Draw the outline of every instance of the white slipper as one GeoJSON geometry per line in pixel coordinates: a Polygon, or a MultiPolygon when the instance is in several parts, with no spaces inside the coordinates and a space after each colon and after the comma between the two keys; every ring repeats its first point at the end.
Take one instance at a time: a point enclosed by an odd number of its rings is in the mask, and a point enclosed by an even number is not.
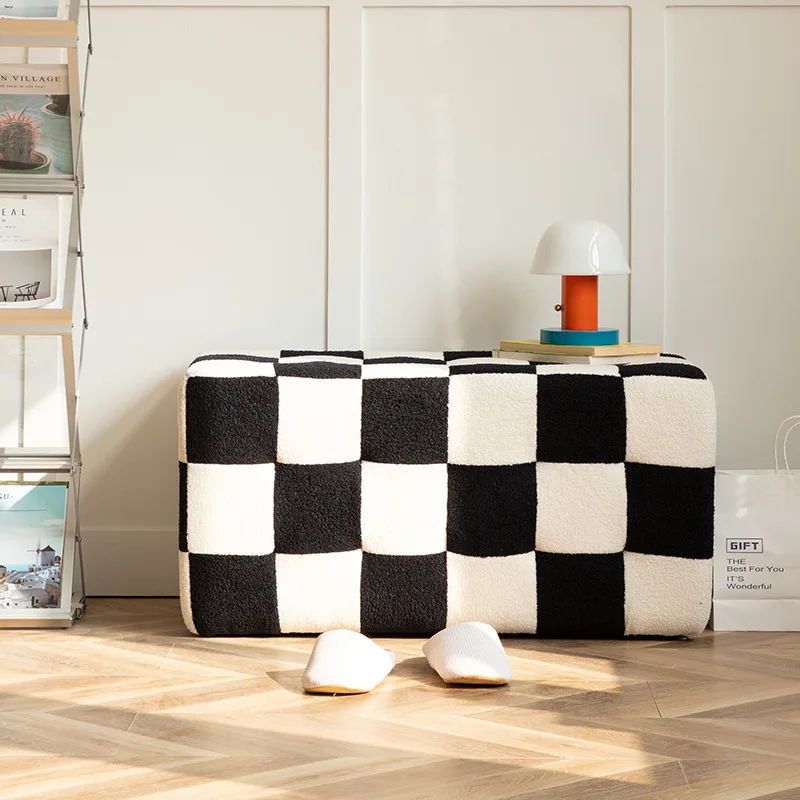
{"type": "Polygon", "coordinates": [[[362,634],[349,630],[341,629],[324,632],[317,639],[302,679],[302,685],[305,691],[311,693],[352,694],[371,692],[389,673],[396,664],[395,653],[383,649],[362,634]]]}
{"type": "Polygon", "coordinates": [[[464,622],[447,627],[428,640],[423,647],[423,651],[429,663],[445,683],[464,684],[502,685],[510,682],[512,675],[512,669],[496,630],[487,624],[480,622],[464,622]]]}

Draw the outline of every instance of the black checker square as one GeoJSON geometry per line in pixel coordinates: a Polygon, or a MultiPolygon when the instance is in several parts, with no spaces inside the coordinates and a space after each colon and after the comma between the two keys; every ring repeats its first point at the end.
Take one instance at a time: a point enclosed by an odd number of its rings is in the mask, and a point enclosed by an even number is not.
{"type": "Polygon", "coordinates": [[[448,442],[448,378],[382,378],[363,381],[362,393],[362,460],[372,462],[402,464],[430,464],[447,462],[448,442]]]}
{"type": "Polygon", "coordinates": [[[356,360],[363,359],[364,355],[363,351],[359,350],[328,351],[320,350],[297,350],[285,349],[280,351],[280,359],[299,357],[317,356],[321,359],[336,357],[348,358],[356,360]]]}
{"type": "Polygon", "coordinates": [[[604,554],[564,554],[537,552],[537,635],[544,637],[622,638],[625,627],[625,598],[624,559],[622,553],[604,554]]]}
{"type": "Polygon", "coordinates": [[[531,552],[535,549],[537,508],[536,463],[494,466],[448,465],[448,498],[447,551],[467,556],[486,557],[508,556],[531,552]]]}
{"type": "Polygon", "coordinates": [[[626,411],[623,379],[619,376],[572,374],[541,374],[538,381],[538,401],[537,460],[558,463],[621,463],[626,459],[626,411]]]}
{"type": "Polygon", "coordinates": [[[254,363],[268,363],[277,364],[278,357],[261,356],[246,354],[224,353],[217,354],[210,354],[197,357],[191,363],[192,365],[207,361],[242,361],[254,363]]]}
{"type": "Polygon", "coordinates": [[[361,364],[324,361],[312,361],[304,362],[298,362],[280,363],[276,365],[276,374],[280,377],[292,377],[314,379],[361,379],[361,364]]]}
{"type": "Polygon", "coordinates": [[[715,468],[693,468],[626,463],[626,476],[628,520],[626,550],[647,554],[698,559],[710,559],[713,555],[714,521],[715,468]]]}
{"type": "Polygon", "coordinates": [[[276,459],[278,407],[278,385],[276,377],[196,377],[188,378],[185,391],[187,460],[192,463],[229,464],[249,464],[274,463],[276,459]]]}
{"type": "Polygon", "coordinates": [[[389,364],[445,364],[444,356],[437,358],[433,357],[411,356],[383,356],[364,358],[364,365],[389,364]]]}
{"type": "Polygon", "coordinates": [[[184,462],[179,462],[178,478],[179,488],[179,516],[178,521],[179,543],[179,552],[188,552],[188,486],[187,482],[188,472],[188,465],[184,462]]]}
{"type": "Polygon", "coordinates": [[[339,552],[361,549],[361,462],[325,464],[276,464],[274,504],[275,551],[279,553],[302,554],[339,552]]]}
{"type": "Polygon", "coordinates": [[[535,364],[521,360],[517,360],[515,364],[502,363],[495,364],[485,363],[462,365],[450,365],[450,375],[493,374],[536,373],[536,368],[535,364]]]}
{"type": "Polygon", "coordinates": [[[492,351],[483,350],[471,351],[464,350],[462,351],[443,351],[444,358],[447,362],[464,359],[473,358],[492,358],[493,355],[492,351]]]}
{"type": "Polygon", "coordinates": [[[212,555],[189,553],[189,561],[191,605],[193,620],[199,636],[260,636],[280,634],[277,600],[277,586],[274,554],[254,556],[232,555],[212,555]]]}
{"type": "Polygon", "coordinates": [[[367,635],[431,635],[446,627],[447,617],[447,553],[411,556],[395,556],[364,553],[362,563],[361,598],[361,631],[367,635]]]}
{"type": "Polygon", "coordinates": [[[707,375],[699,368],[690,364],[667,362],[655,362],[638,364],[618,365],[619,372],[622,377],[645,376],[675,377],[699,380],[705,380],[707,375]]]}

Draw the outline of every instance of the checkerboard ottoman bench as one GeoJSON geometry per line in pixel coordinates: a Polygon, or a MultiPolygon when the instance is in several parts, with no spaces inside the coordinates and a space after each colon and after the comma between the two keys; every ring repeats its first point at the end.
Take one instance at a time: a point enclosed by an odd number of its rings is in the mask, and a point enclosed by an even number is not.
{"type": "Polygon", "coordinates": [[[659,357],[649,363],[609,366],[560,365],[493,358],[491,352],[444,352],[407,355],[284,351],[268,355],[216,354],[201,356],[187,370],[180,395],[180,500],[179,549],[182,612],[188,629],[201,636],[267,636],[348,628],[372,635],[430,635],[450,624],[471,619],[486,622],[502,633],[552,637],[695,636],[707,626],[711,599],[716,418],[713,388],[700,369],[678,357],[659,357]]]}

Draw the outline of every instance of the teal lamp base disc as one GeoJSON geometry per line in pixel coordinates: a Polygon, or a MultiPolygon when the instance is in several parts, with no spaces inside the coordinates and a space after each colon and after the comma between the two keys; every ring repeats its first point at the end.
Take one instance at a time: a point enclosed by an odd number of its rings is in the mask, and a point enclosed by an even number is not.
{"type": "Polygon", "coordinates": [[[558,328],[543,328],[540,332],[540,340],[541,344],[568,346],[590,346],[615,345],[619,344],[619,329],[601,328],[594,330],[581,331],[558,328]]]}

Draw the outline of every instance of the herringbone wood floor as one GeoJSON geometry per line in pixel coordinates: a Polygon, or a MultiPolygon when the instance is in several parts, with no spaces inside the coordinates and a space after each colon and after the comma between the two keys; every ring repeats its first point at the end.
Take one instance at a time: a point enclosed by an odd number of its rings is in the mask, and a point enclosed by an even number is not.
{"type": "Polygon", "coordinates": [[[300,680],[313,638],[200,640],[185,633],[175,600],[93,600],[86,617],[68,632],[0,631],[0,798],[96,799],[147,798],[162,800],[248,800],[252,798],[403,800],[410,798],[529,798],[533,800],[654,798],[674,800],[688,798],[800,800],[800,634],[708,634],[694,642],[505,640],[515,675],[512,685],[498,688],[447,688],[422,659],[421,640],[378,640],[398,653],[398,667],[373,694],[347,697],[304,696],[300,680]]]}

